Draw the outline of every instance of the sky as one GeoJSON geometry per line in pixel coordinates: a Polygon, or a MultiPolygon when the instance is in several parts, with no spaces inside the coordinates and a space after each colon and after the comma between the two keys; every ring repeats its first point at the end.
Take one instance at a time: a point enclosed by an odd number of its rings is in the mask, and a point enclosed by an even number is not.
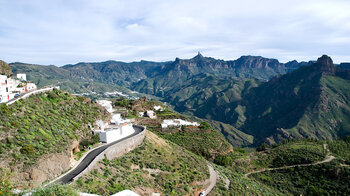
{"type": "Polygon", "coordinates": [[[182,58],[192,58],[199,51],[205,56],[228,60],[236,59],[243,55],[254,55],[277,59],[282,62],[293,60],[304,61],[315,60],[323,54],[330,55],[336,63],[343,62],[350,62],[350,1],[346,0],[200,0],[49,0],[0,0],[0,59],[9,62],[21,62],[47,65],[51,64],[59,66],[81,62],[96,62],[109,60],[132,61],[146,60],[157,61],[164,61],[173,60],[177,57],[182,58]]]}

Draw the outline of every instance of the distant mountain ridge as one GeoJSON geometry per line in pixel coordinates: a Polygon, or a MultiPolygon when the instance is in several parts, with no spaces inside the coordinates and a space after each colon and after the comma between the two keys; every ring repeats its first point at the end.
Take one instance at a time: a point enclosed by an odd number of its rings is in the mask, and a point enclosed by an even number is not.
{"type": "Polygon", "coordinates": [[[39,85],[63,83],[63,89],[72,92],[80,92],[99,91],[98,88],[109,89],[122,86],[133,89],[138,89],[142,92],[156,94],[158,86],[173,85],[178,82],[180,83],[184,82],[189,78],[200,73],[207,73],[215,76],[241,79],[254,78],[262,80],[268,80],[278,74],[283,74],[296,69],[305,63],[299,63],[295,61],[284,64],[275,59],[270,59],[258,56],[243,56],[236,60],[225,61],[203,56],[200,53],[192,59],[181,59],[177,58],[173,61],[159,62],[143,61],[127,63],[118,61],[110,61],[91,63],[82,62],[74,65],[71,64],[60,67],[54,66],[45,66],[21,63],[11,63],[10,65],[15,73],[23,72],[27,72],[28,77],[39,85]],[[166,83],[159,82],[154,86],[148,83],[154,83],[155,80],[160,81],[163,76],[169,81],[166,83]],[[146,81],[148,90],[141,88],[142,84],[137,83],[141,81],[146,81]],[[72,80],[75,84],[80,84],[86,87],[81,88],[71,83],[72,80]]]}
{"type": "MultiPolygon", "coordinates": [[[[276,76],[266,83],[255,79],[241,80],[202,73],[191,76],[173,71],[168,75],[155,79],[141,80],[138,84],[150,94],[155,92],[167,102],[173,105],[177,111],[232,125],[238,130],[222,125],[222,131],[226,136],[247,134],[244,139],[243,143],[249,143],[253,137],[252,145],[257,145],[263,142],[273,143],[294,137],[310,137],[326,139],[335,139],[350,134],[350,108],[348,100],[350,100],[350,71],[336,67],[329,56],[322,56],[318,61],[301,67],[293,72],[280,76],[276,76]],[[187,77],[183,82],[168,79],[177,73],[176,78],[187,77]],[[164,86],[171,81],[175,81],[172,85],[164,86]],[[153,87],[158,85],[158,91],[153,87]]],[[[231,140],[235,145],[237,141],[231,140]]]]}
{"type": "Polygon", "coordinates": [[[139,92],[157,96],[173,105],[177,111],[224,123],[217,125],[234,145],[258,145],[264,142],[270,143],[279,142],[286,138],[297,137],[310,137],[326,139],[338,138],[350,134],[350,112],[349,108],[350,92],[350,72],[344,68],[347,64],[334,65],[329,56],[323,56],[316,61],[302,62],[293,61],[283,64],[277,60],[254,56],[244,56],[234,61],[226,61],[202,56],[200,53],[192,59],[177,59],[169,62],[153,62],[145,61],[128,63],[113,61],[109,61],[98,63],[80,63],[62,67],[30,65],[16,63],[10,64],[14,73],[25,72],[39,84],[59,83],[62,89],[67,89],[72,92],[81,92],[88,91],[101,92],[118,88],[128,88],[139,92]],[[239,143],[232,138],[240,138],[239,143]]]}

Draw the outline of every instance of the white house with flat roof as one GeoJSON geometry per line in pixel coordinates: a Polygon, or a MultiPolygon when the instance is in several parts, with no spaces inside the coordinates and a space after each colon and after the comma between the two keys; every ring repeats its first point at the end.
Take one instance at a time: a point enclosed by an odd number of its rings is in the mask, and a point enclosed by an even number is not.
{"type": "Polygon", "coordinates": [[[155,106],[153,107],[155,111],[163,111],[164,109],[162,106],[158,105],[159,106],[155,106]]]}
{"type": "Polygon", "coordinates": [[[161,125],[162,128],[179,127],[184,126],[199,126],[200,124],[196,122],[193,122],[187,121],[180,119],[169,119],[167,120],[163,120],[163,122],[161,125]]]}
{"type": "Polygon", "coordinates": [[[93,134],[98,134],[100,138],[100,141],[106,143],[110,143],[118,140],[128,136],[134,133],[135,131],[133,128],[132,124],[129,119],[122,119],[120,114],[114,114],[111,119],[110,124],[106,124],[100,121],[98,122],[99,130],[95,130],[93,134]]]}
{"type": "Polygon", "coordinates": [[[98,134],[100,138],[100,141],[106,143],[110,143],[119,140],[128,136],[134,133],[135,131],[133,128],[132,124],[129,119],[125,119],[121,118],[121,114],[119,113],[113,113],[114,110],[112,106],[112,102],[107,100],[98,100],[97,103],[106,108],[108,112],[110,112],[112,115],[111,119],[109,123],[106,123],[101,120],[97,121],[96,124],[98,125],[99,129],[94,131],[94,135],[98,134]]]}
{"type": "Polygon", "coordinates": [[[26,74],[20,73],[17,74],[17,79],[19,79],[21,81],[27,81],[26,74]]]}
{"type": "Polygon", "coordinates": [[[154,111],[150,110],[149,110],[147,111],[146,112],[146,116],[153,119],[154,118],[156,118],[156,115],[154,111]]]}

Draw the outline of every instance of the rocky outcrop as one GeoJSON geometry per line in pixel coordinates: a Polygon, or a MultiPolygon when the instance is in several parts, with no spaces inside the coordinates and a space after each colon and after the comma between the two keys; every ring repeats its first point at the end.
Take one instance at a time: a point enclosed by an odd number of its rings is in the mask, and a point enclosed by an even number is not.
{"type": "Polygon", "coordinates": [[[41,185],[43,182],[51,180],[55,178],[71,168],[71,167],[75,165],[77,161],[75,161],[72,153],[74,149],[79,146],[79,142],[74,140],[66,151],[61,153],[51,154],[45,155],[39,159],[36,163],[23,171],[15,171],[12,173],[16,174],[12,176],[12,181],[19,185],[24,186],[35,187],[41,185]]]}
{"type": "Polygon", "coordinates": [[[10,66],[5,62],[1,60],[0,61],[0,74],[3,75],[9,75],[13,74],[10,66]]]}
{"type": "Polygon", "coordinates": [[[37,166],[31,169],[30,176],[30,180],[32,180],[34,185],[36,184],[40,184],[48,180],[52,179],[63,172],[69,169],[70,167],[70,156],[67,156],[67,154],[60,153],[62,154],[56,154],[50,155],[39,160],[37,166]]]}

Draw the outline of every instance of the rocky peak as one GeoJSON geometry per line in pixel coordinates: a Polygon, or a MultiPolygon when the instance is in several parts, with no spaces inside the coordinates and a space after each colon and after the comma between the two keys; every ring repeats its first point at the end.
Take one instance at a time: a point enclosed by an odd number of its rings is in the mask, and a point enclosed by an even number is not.
{"type": "Polygon", "coordinates": [[[204,57],[199,51],[198,54],[194,57],[191,59],[195,60],[199,60],[204,58],[204,57]]]}
{"type": "Polygon", "coordinates": [[[329,66],[327,67],[332,66],[334,66],[332,59],[328,56],[326,55],[321,56],[319,59],[318,57],[317,63],[322,65],[325,66],[329,66]]]}
{"type": "Polygon", "coordinates": [[[330,73],[335,73],[336,69],[331,58],[329,56],[325,55],[324,55],[320,57],[315,64],[315,68],[316,66],[320,71],[330,73]]]}

